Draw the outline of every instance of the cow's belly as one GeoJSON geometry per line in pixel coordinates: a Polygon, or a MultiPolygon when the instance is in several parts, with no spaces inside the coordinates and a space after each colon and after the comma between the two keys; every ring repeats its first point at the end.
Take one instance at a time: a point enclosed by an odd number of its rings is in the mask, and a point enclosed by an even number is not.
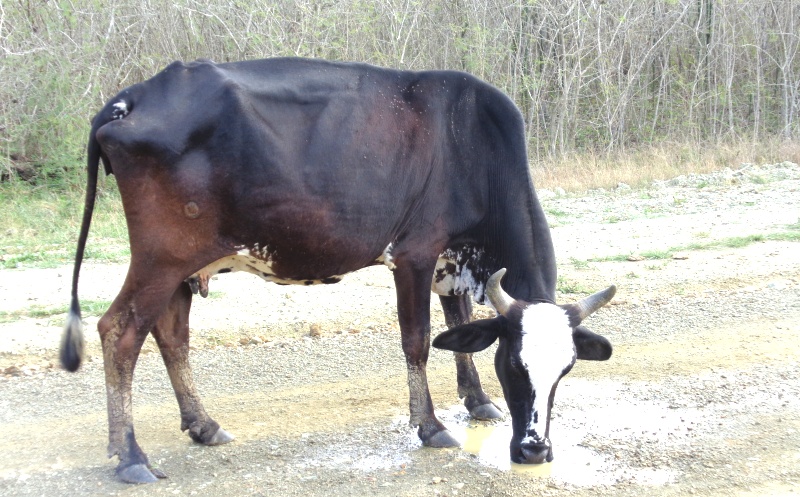
{"type": "MultiPolygon", "coordinates": [[[[449,249],[442,253],[437,261],[432,279],[431,288],[432,292],[444,296],[469,295],[479,304],[486,304],[485,286],[489,271],[484,265],[483,250],[473,247],[464,247],[457,249],[449,249]]],[[[339,274],[313,279],[280,277],[273,271],[273,262],[270,257],[260,257],[257,250],[242,249],[236,254],[219,259],[190,276],[186,281],[190,284],[194,293],[199,293],[205,297],[208,293],[208,283],[213,275],[241,271],[251,273],[267,281],[286,285],[291,284],[307,286],[311,285],[339,283],[345,274],[339,274]]],[[[391,256],[391,243],[373,263],[383,264],[393,270],[395,266],[391,256]]]]}
{"type": "MultiPolygon", "coordinates": [[[[193,293],[199,293],[205,297],[208,293],[208,283],[213,275],[241,271],[251,273],[267,281],[285,285],[291,284],[308,286],[313,285],[339,283],[345,274],[334,274],[319,278],[288,278],[277,275],[274,270],[274,262],[271,254],[260,250],[257,246],[253,249],[241,249],[235,254],[220,259],[191,275],[186,281],[191,286],[193,293]]],[[[374,264],[385,264],[392,270],[394,266],[390,253],[391,244],[375,261],[374,264]]]]}
{"type": "Polygon", "coordinates": [[[277,276],[273,269],[273,262],[269,259],[262,259],[254,256],[247,250],[242,250],[236,254],[225,257],[214,262],[192,275],[186,280],[194,293],[199,293],[205,298],[208,294],[208,283],[213,275],[241,271],[250,273],[260,277],[264,280],[280,284],[288,284],[309,285],[338,283],[344,275],[335,275],[319,279],[288,279],[277,276]]]}

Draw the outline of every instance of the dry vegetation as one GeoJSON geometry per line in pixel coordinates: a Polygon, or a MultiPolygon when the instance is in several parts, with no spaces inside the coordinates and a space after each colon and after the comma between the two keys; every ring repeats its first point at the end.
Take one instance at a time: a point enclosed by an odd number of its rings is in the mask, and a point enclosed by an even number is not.
{"type": "Polygon", "coordinates": [[[537,0],[314,0],[201,2],[197,0],[42,1],[14,0],[0,4],[0,172],[24,169],[52,178],[79,179],[88,120],[104,101],[124,87],[151,76],[174,59],[208,58],[219,61],[285,55],[361,61],[407,69],[445,68],[469,71],[505,90],[518,103],[528,124],[531,161],[540,184],[551,184],[556,176],[566,189],[608,185],[618,181],[637,183],[690,170],[702,171],[743,162],[799,160],[796,140],[800,131],[800,4],[792,0],[741,2],[714,0],[537,0]]]}

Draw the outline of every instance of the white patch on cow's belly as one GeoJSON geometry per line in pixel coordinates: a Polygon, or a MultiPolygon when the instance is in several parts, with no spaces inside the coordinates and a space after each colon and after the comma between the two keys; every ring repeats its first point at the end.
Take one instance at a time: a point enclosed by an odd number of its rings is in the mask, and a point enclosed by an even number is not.
{"type": "Polygon", "coordinates": [[[522,327],[522,344],[520,354],[523,363],[527,369],[532,386],[536,393],[528,429],[543,439],[545,434],[549,395],[553,386],[559,379],[563,371],[572,364],[575,352],[572,332],[566,312],[555,304],[544,303],[529,305],[523,312],[521,321],[522,327]]]}
{"type": "Polygon", "coordinates": [[[266,248],[261,250],[257,245],[252,249],[240,249],[236,254],[219,259],[192,275],[186,280],[197,279],[207,279],[216,274],[240,271],[248,272],[256,275],[267,281],[282,284],[312,285],[336,283],[342,279],[344,275],[334,275],[320,279],[287,279],[279,277],[274,273],[272,257],[266,248]]]}
{"type": "Polygon", "coordinates": [[[488,304],[485,294],[485,285],[488,278],[488,272],[483,262],[484,251],[474,247],[463,247],[459,250],[448,249],[441,254],[438,260],[434,271],[431,288],[432,292],[442,296],[465,295],[471,295],[476,302],[482,304],[488,304]]]}
{"type": "Polygon", "coordinates": [[[382,253],[375,261],[375,262],[386,265],[390,270],[394,270],[396,267],[393,261],[393,257],[391,252],[394,247],[391,242],[382,253]]]}

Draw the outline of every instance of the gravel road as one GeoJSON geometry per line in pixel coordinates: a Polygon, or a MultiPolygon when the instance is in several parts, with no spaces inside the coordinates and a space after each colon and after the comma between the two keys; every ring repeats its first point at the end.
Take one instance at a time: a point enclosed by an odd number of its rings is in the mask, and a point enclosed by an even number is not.
{"type": "MultiPolygon", "coordinates": [[[[641,189],[619,188],[577,196],[541,191],[557,248],[562,303],[614,282],[620,288],[614,302],[591,317],[586,325],[610,338],[615,347],[613,358],[605,363],[579,363],[558,388],[551,431],[556,461],[542,466],[521,467],[508,463],[509,418],[494,424],[471,421],[457,398],[452,354],[433,350],[428,374],[438,415],[463,442],[463,449],[424,449],[408,426],[406,374],[396,321],[392,275],[385,267],[367,268],[334,285],[306,288],[268,285],[247,274],[224,275],[211,282],[211,296],[193,302],[193,369],[207,409],[237,440],[221,447],[200,447],[179,431],[179,413],[155,343],[147,341],[134,382],[134,411],[138,440],[151,459],[170,478],[148,486],[127,486],[114,480],[115,461],[104,458],[107,433],[102,365],[96,333],[87,333],[90,360],[74,375],[54,367],[63,316],[0,323],[0,495],[22,495],[396,496],[629,495],[794,496],[800,489],[800,244],[786,239],[800,233],[800,166],[784,163],[760,166],[750,165],[709,175],[676,178],[641,189]],[[763,241],[738,245],[733,238],[761,234],[763,241]]],[[[12,312],[31,307],[66,304],[71,267],[0,271],[0,311],[12,312]]],[[[82,273],[81,298],[110,301],[122,283],[125,266],[88,264],[82,273]]],[[[489,351],[475,355],[487,392],[503,406],[489,351]]],[[[434,334],[444,329],[444,319],[435,301],[433,316],[434,334]]]]}

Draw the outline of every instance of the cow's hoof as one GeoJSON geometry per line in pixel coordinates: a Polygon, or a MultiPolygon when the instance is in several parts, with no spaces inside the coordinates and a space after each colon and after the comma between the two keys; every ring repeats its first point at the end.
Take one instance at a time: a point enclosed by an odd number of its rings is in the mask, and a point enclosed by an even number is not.
{"type": "Polygon", "coordinates": [[[225,444],[233,441],[235,437],[224,429],[220,428],[217,431],[206,445],[212,446],[225,444]]]}
{"type": "Polygon", "coordinates": [[[144,464],[135,464],[123,467],[118,467],[116,471],[117,475],[123,482],[137,484],[151,483],[155,482],[160,478],[166,478],[165,474],[159,470],[148,468],[148,466],[144,464]]]}
{"type": "Polygon", "coordinates": [[[449,430],[445,430],[439,431],[423,442],[425,446],[436,448],[449,448],[460,447],[460,443],[453,437],[449,430]]]}
{"type": "Polygon", "coordinates": [[[185,431],[188,427],[188,434],[195,442],[209,446],[221,445],[230,442],[235,437],[220,427],[218,423],[210,419],[203,421],[197,421],[187,426],[181,426],[185,431]]]}
{"type": "Polygon", "coordinates": [[[503,416],[502,412],[492,403],[480,405],[470,410],[470,414],[472,418],[479,420],[496,420],[502,418],[503,416]]]}

